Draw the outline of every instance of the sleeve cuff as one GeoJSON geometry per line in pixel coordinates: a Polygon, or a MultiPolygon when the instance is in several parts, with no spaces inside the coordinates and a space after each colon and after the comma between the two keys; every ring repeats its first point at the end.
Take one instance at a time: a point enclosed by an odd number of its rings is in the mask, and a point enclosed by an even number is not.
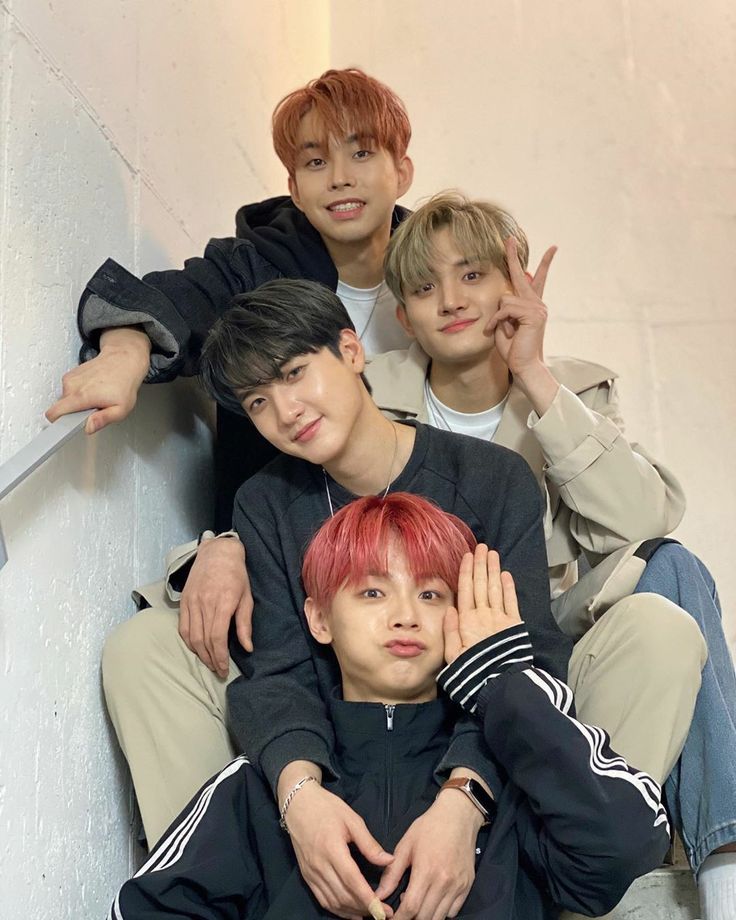
{"type": "Polygon", "coordinates": [[[280,773],[287,764],[295,760],[305,760],[315,763],[323,769],[323,779],[338,779],[339,775],[330,756],[325,740],[317,734],[308,730],[290,731],[290,732],[275,739],[268,744],[261,753],[259,764],[275,794],[280,773]]]}
{"type": "Polygon", "coordinates": [[[151,341],[152,349],[150,360],[150,370],[145,382],[151,382],[159,374],[169,370],[179,361],[179,346],[174,336],[158,321],[147,313],[118,307],[97,295],[92,295],[86,300],[80,326],[84,341],[80,354],[82,361],[90,360],[99,354],[99,348],[92,342],[99,342],[99,334],[106,329],[126,326],[139,325],[151,341]]]}
{"type": "Polygon", "coordinates": [[[472,714],[476,711],[479,693],[488,681],[498,676],[516,664],[533,664],[533,652],[530,637],[526,626],[523,622],[506,629],[471,647],[440,672],[437,679],[439,686],[456,704],[472,714]]]}
{"type": "Polygon", "coordinates": [[[560,386],[554,401],[541,418],[532,410],[526,424],[538,441],[546,460],[545,474],[559,487],[574,478],[586,469],[605,451],[610,451],[621,432],[610,420],[589,410],[578,397],[564,386],[560,386]]]}

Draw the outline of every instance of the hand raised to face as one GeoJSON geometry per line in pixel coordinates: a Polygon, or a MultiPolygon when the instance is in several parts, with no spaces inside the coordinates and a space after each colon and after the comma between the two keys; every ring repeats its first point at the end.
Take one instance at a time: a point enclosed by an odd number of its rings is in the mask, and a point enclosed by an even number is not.
{"type": "Polygon", "coordinates": [[[474,554],[467,553],[462,560],[459,576],[456,608],[449,608],[444,619],[445,657],[448,664],[472,646],[509,627],[521,622],[513,578],[509,572],[502,572],[498,553],[479,543],[474,554]]]}

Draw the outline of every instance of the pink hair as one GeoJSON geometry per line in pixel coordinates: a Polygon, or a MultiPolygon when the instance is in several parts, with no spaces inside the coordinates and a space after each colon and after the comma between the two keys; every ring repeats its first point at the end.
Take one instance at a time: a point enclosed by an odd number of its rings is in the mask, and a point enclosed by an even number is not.
{"type": "Polygon", "coordinates": [[[388,551],[391,537],[398,541],[405,554],[410,571],[417,581],[430,577],[440,577],[455,591],[457,587],[459,567],[464,554],[473,551],[477,542],[470,528],[459,518],[442,510],[432,502],[413,494],[398,492],[383,497],[367,496],[350,503],[325,522],[313,538],[306,552],[302,569],[302,577],[306,593],[322,606],[327,606],[342,587],[356,583],[369,573],[385,574],[388,570],[388,551]]]}

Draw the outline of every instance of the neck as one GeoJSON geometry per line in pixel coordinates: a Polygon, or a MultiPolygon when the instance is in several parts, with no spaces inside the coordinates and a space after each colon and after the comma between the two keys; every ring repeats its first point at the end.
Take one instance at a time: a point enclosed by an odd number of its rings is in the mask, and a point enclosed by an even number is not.
{"type": "Polygon", "coordinates": [[[444,365],[433,360],[430,367],[429,382],[433,393],[443,404],[458,412],[473,413],[482,412],[495,406],[503,400],[510,387],[510,382],[508,368],[494,349],[490,354],[464,364],[448,364],[444,365]]]}
{"type": "Polygon", "coordinates": [[[347,446],[341,454],[323,465],[331,477],[346,489],[356,495],[382,494],[389,483],[395,479],[407,463],[413,447],[415,432],[413,428],[391,422],[381,414],[366,391],[366,403],[347,440],[347,446]]]}
{"type": "Polygon", "coordinates": [[[369,239],[354,243],[342,243],[324,239],[325,245],[336,267],[340,281],[355,288],[370,288],[380,284],[383,279],[383,261],[390,234],[390,224],[369,239]]]}

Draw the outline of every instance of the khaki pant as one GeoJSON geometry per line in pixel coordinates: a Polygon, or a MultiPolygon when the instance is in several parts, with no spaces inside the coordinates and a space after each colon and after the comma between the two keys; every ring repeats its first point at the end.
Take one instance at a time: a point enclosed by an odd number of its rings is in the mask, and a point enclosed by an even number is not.
{"type": "MultiPolygon", "coordinates": [[[[109,638],[103,654],[103,680],[108,709],[131,772],[149,846],[155,843],[201,785],[236,755],[226,727],[226,687],[240,672],[232,662],[228,679],[219,679],[190,652],[179,636],[177,610],[150,608],[139,613],[121,625],[109,638]]],[[[568,682],[574,692],[579,719],[602,727],[610,734],[612,748],[660,782],[668,775],[679,755],[687,735],[708,651],[695,620],[668,600],[653,594],[636,594],[619,601],[577,642],[570,662],[568,682]]]]}

